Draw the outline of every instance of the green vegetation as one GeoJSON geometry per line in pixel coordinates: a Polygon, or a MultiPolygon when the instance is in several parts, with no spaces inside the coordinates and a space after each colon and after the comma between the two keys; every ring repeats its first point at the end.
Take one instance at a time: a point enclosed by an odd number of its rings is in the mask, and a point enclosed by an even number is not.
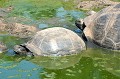
{"type": "Polygon", "coordinates": [[[110,1],[115,1],[120,2],[120,0],[112,0],[110,1]]]}
{"type": "Polygon", "coordinates": [[[75,9],[75,5],[77,5],[72,2],[75,0],[70,0],[66,2],[62,2],[63,7],[67,10],[71,10],[70,9],[74,10],[75,9]]]}
{"type": "Polygon", "coordinates": [[[49,15],[50,16],[54,16],[54,15],[55,10],[53,9],[60,7],[61,5],[61,3],[59,1],[51,0],[48,2],[48,0],[35,0],[37,1],[31,0],[11,0],[11,1],[7,3],[7,6],[11,5],[15,8],[14,9],[11,15],[12,16],[19,15],[23,15],[29,18],[29,17],[33,17],[37,19],[38,19],[43,16],[44,17],[49,15]],[[43,14],[44,12],[44,16],[43,14]]]}
{"type": "MultiPolygon", "coordinates": [[[[9,56],[5,54],[0,54],[0,79],[14,78],[15,79],[62,79],[120,79],[120,52],[116,52],[104,49],[99,48],[91,49],[88,48],[85,52],[84,50],[80,55],[76,55],[74,58],[73,56],[68,60],[67,56],[64,57],[59,60],[56,59],[56,57],[53,57],[53,59],[49,58],[39,57],[34,58],[14,56],[9,56]],[[54,68],[55,64],[57,66],[56,69],[48,69],[51,67],[54,68]],[[60,69],[57,69],[57,67],[60,67],[60,69]]],[[[11,16],[19,16],[19,20],[21,16],[26,18],[28,18],[21,21],[25,23],[25,24],[29,24],[32,23],[31,18],[36,19],[34,20],[39,19],[40,24],[47,24],[52,26],[54,25],[58,26],[63,23],[63,24],[66,27],[74,28],[73,30],[76,28],[74,24],[73,24],[76,17],[81,16],[78,18],[82,18],[85,17],[83,10],[78,11],[77,12],[74,6],[73,1],[73,0],[66,1],[66,2],[62,0],[0,0],[0,7],[6,7],[10,6],[10,5],[14,7],[14,9],[10,15],[11,16]],[[60,21],[56,19],[56,9],[57,11],[59,7],[60,9],[59,14],[63,15],[62,18],[60,17],[61,22],[58,22],[60,21]],[[61,7],[63,7],[62,9],[61,11],[61,7]]],[[[28,40],[26,39],[22,39],[12,36],[6,34],[6,32],[0,32],[0,41],[4,42],[7,46],[8,48],[7,54],[13,53],[13,49],[14,45],[19,44],[25,43],[28,40]]],[[[95,11],[98,11],[102,8],[94,8],[95,11]]]]}
{"type": "Polygon", "coordinates": [[[0,7],[6,6],[5,5],[5,3],[9,0],[0,0],[0,7]]]}
{"type": "Polygon", "coordinates": [[[62,6],[66,9],[74,9],[74,7],[73,0],[67,1],[69,2],[64,2],[61,0],[48,0],[50,1],[46,0],[13,0],[5,1],[4,0],[0,1],[0,2],[5,4],[2,4],[7,7],[12,6],[14,7],[14,9],[10,15],[10,16],[23,15],[29,18],[31,17],[35,19],[40,19],[41,17],[45,17],[43,18],[47,17],[51,17],[55,16],[56,10],[58,8],[61,6],[62,6]]]}
{"type": "Polygon", "coordinates": [[[2,35],[4,36],[0,36],[0,41],[4,42],[7,46],[7,47],[12,48],[14,45],[23,43],[24,41],[25,43],[25,39],[21,39],[13,36],[7,35],[2,35]]]}
{"type": "Polygon", "coordinates": [[[98,12],[99,11],[104,8],[104,6],[102,7],[97,7],[99,8],[94,7],[93,10],[94,11],[98,12]]]}

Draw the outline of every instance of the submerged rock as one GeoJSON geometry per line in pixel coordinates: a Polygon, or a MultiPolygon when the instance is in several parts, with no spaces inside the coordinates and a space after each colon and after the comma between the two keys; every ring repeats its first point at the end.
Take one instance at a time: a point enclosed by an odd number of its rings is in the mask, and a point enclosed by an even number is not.
{"type": "Polygon", "coordinates": [[[0,8],[0,17],[4,17],[8,14],[8,10],[6,9],[0,8]]]}
{"type": "Polygon", "coordinates": [[[14,7],[10,6],[7,8],[0,8],[0,17],[2,17],[2,18],[7,16],[9,12],[10,12],[14,9],[12,8],[14,7]]]}
{"type": "Polygon", "coordinates": [[[7,49],[6,45],[2,42],[0,40],[0,53],[1,53],[7,50],[7,49]]]}

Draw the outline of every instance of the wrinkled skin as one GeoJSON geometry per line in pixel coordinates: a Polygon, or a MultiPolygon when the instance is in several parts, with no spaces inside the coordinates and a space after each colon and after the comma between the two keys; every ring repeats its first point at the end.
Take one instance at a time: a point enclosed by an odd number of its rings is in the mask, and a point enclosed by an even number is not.
{"type": "Polygon", "coordinates": [[[22,56],[31,56],[29,57],[33,56],[32,52],[28,49],[27,49],[25,45],[16,45],[15,44],[14,49],[15,54],[22,56]]]}
{"type": "Polygon", "coordinates": [[[83,31],[86,26],[82,19],[78,20],[77,21],[76,19],[75,24],[79,29],[83,31]]]}

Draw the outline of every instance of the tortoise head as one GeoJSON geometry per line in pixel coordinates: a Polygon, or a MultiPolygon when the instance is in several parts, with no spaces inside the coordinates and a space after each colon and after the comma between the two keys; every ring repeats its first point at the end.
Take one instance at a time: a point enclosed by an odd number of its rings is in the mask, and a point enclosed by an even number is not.
{"type": "Polygon", "coordinates": [[[31,57],[34,56],[32,52],[27,48],[25,48],[27,47],[23,44],[19,45],[15,45],[14,47],[14,50],[15,54],[23,56],[27,56],[31,57]]]}
{"type": "Polygon", "coordinates": [[[83,20],[84,19],[79,19],[75,21],[75,25],[81,30],[83,31],[86,26],[83,20]]]}
{"type": "MultiPolygon", "coordinates": [[[[82,32],[86,26],[83,20],[84,19],[80,19],[75,21],[75,24],[82,32]]],[[[83,40],[86,41],[87,41],[87,37],[85,35],[83,31],[82,36],[83,40]]]]}

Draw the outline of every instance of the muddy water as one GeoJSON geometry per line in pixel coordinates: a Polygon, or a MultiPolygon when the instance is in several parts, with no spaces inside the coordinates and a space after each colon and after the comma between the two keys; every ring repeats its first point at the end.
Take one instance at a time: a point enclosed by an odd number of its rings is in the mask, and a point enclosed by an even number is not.
{"type": "MultiPolygon", "coordinates": [[[[0,35],[0,41],[4,42],[7,45],[8,49],[6,53],[0,54],[0,79],[120,79],[120,52],[107,50],[94,45],[90,43],[89,46],[86,51],[81,52],[80,54],[76,55],[61,57],[33,57],[35,58],[23,57],[15,56],[15,55],[12,49],[13,49],[14,45],[24,43],[30,39],[23,39],[10,35],[5,32],[1,32],[0,35]]],[[[14,10],[10,15],[9,13],[9,17],[14,16],[21,16],[27,18],[31,20],[31,22],[27,21],[25,22],[21,22],[19,23],[31,24],[35,24],[41,29],[43,29],[51,27],[59,26],[67,28],[73,30],[74,32],[80,32],[79,30],[75,31],[77,29],[74,24],[75,19],[80,18],[84,18],[85,16],[84,12],[77,10],[73,7],[72,8],[73,3],[72,0],[58,1],[52,0],[54,1],[46,0],[42,1],[36,0],[35,1],[31,0],[9,0],[11,1],[6,0],[6,2],[2,0],[2,7],[6,7],[10,5],[14,6],[14,10]]]]}

